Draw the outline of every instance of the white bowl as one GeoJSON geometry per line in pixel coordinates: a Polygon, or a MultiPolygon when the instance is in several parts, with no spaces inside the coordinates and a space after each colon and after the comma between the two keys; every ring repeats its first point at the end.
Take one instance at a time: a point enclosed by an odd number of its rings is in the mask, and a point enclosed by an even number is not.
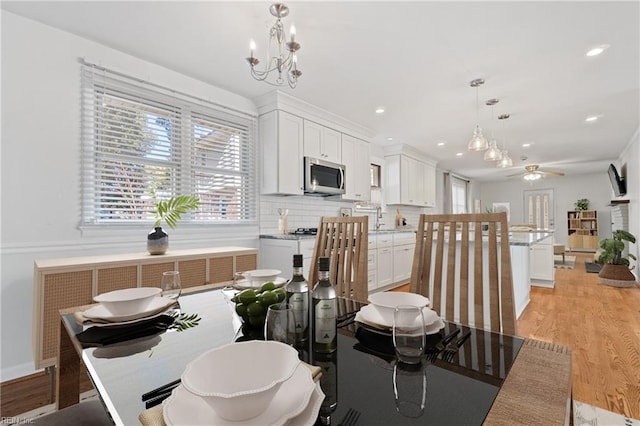
{"type": "Polygon", "coordinates": [[[369,295],[369,302],[379,310],[383,314],[392,315],[396,307],[402,305],[408,305],[423,308],[429,305],[429,299],[419,294],[407,292],[380,292],[369,295]]]}
{"type": "Polygon", "coordinates": [[[282,271],[273,269],[260,269],[258,270],[254,270],[246,271],[242,274],[246,277],[245,278],[252,281],[254,285],[276,280],[282,271]]]}
{"type": "Polygon", "coordinates": [[[256,340],[229,344],[206,352],[188,364],[181,378],[183,386],[190,392],[201,397],[222,418],[233,421],[243,421],[260,415],[268,406],[282,384],[292,376],[300,362],[297,351],[290,346],[280,342],[256,340]]]}
{"type": "Polygon", "coordinates": [[[94,296],[93,300],[99,303],[114,316],[122,316],[133,315],[146,309],[154,298],[163,291],[159,288],[153,287],[143,287],[139,288],[131,288],[113,291],[94,296]]]}

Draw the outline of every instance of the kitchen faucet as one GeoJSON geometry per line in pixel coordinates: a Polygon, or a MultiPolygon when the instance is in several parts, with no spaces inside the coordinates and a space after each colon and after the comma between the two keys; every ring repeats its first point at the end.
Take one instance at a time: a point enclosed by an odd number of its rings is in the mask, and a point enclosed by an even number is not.
{"type": "Polygon", "coordinates": [[[379,206],[377,207],[376,208],[376,214],[375,227],[376,231],[379,230],[380,226],[385,224],[383,223],[381,223],[380,220],[382,217],[382,211],[380,206],[379,206]]]}

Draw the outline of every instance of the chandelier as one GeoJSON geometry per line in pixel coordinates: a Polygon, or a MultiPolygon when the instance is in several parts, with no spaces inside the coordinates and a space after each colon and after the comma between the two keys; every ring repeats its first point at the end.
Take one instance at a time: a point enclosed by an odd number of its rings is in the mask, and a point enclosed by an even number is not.
{"type": "Polygon", "coordinates": [[[485,151],[488,147],[487,139],[483,136],[482,131],[479,125],[479,119],[478,96],[478,87],[484,83],[484,79],[478,78],[480,79],[475,79],[470,82],[470,86],[476,88],[476,112],[477,118],[476,123],[477,123],[472,136],[468,143],[468,151],[485,151]]]}
{"type": "Polygon", "coordinates": [[[287,37],[281,19],[285,17],[289,14],[289,8],[281,3],[275,3],[270,6],[269,10],[272,15],[277,18],[270,30],[269,35],[269,41],[266,54],[266,58],[263,69],[258,69],[257,65],[261,62],[254,56],[256,48],[255,42],[251,39],[250,46],[250,57],[246,58],[251,68],[251,74],[254,79],[276,86],[281,86],[287,83],[291,88],[295,88],[298,79],[302,73],[297,67],[297,59],[296,52],[301,48],[300,44],[295,41],[295,28],[292,24],[290,31],[290,38],[287,42],[287,37]]]}

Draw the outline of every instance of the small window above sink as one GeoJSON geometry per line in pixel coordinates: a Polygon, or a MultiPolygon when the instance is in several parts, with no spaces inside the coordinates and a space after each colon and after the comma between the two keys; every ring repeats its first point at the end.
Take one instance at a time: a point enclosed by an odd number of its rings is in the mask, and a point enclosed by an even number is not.
{"type": "Polygon", "coordinates": [[[381,166],[376,164],[371,164],[370,167],[370,184],[371,188],[380,188],[381,186],[381,166]]]}

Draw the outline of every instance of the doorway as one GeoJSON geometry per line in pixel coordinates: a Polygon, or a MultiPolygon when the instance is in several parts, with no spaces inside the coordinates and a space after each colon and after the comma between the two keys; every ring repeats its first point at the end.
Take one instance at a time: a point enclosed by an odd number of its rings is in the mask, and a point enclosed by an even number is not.
{"type": "Polygon", "coordinates": [[[554,206],[554,189],[540,189],[538,190],[527,190],[523,191],[523,206],[524,222],[530,224],[535,224],[538,229],[555,229],[554,206]]]}

